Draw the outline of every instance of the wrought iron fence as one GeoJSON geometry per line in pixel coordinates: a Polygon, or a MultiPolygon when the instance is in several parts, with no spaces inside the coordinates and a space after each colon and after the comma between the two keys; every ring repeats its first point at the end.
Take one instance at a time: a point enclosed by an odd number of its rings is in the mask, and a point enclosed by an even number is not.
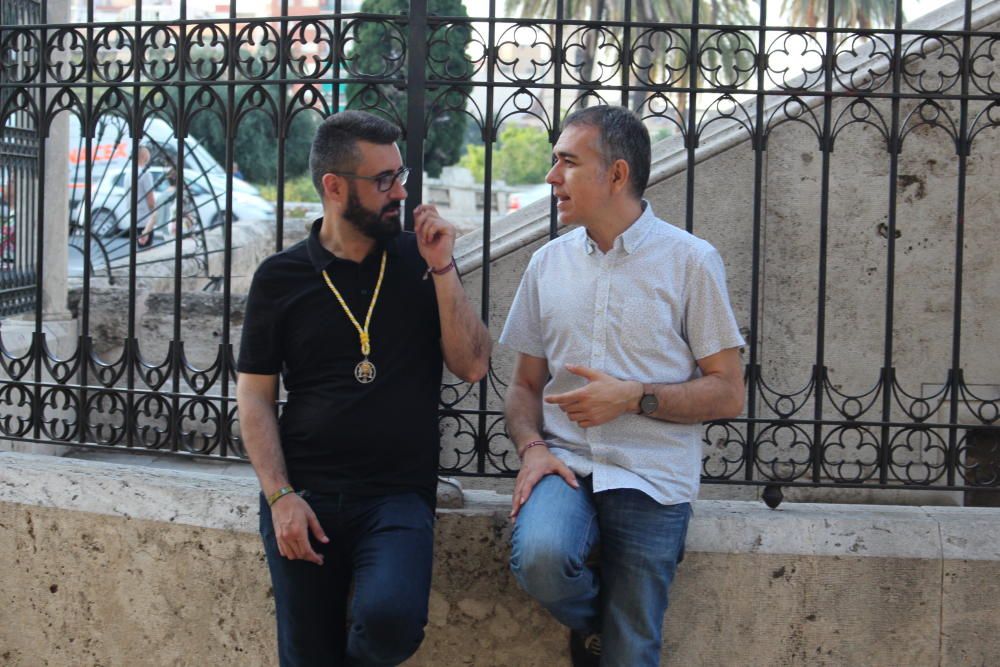
{"type": "MultiPolygon", "coordinates": [[[[3,129],[0,133],[0,317],[33,311],[36,303],[37,274],[34,259],[38,170],[39,140],[28,113],[22,111],[5,116],[2,123],[3,129]]],[[[0,72],[0,108],[4,108],[13,91],[8,85],[26,74],[31,65],[15,44],[6,45],[0,53],[4,65],[0,72]]],[[[41,15],[40,3],[30,0],[17,0],[0,6],[0,24],[37,23],[41,15]]]]}
{"type": "MultiPolygon", "coordinates": [[[[84,23],[69,24],[5,15],[0,42],[3,64],[0,138],[10,141],[9,117],[28,118],[37,142],[55,117],[69,113],[80,123],[84,174],[76,226],[84,253],[111,223],[100,219],[94,151],[101,123],[116,117],[129,128],[123,150],[135,156],[154,119],[171,128],[170,168],[183,175],[192,163],[191,128],[198,118],[211,117],[226,140],[221,166],[223,201],[217,208],[223,236],[217,346],[210,362],[192,364],[182,294],[183,234],[170,237],[173,290],[169,343],[162,358],[151,362],[137,314],[139,216],[132,205],[119,253],[127,284],[119,358],[106,360],[95,346],[92,298],[97,267],[88,260],[82,268],[79,346],[68,358],[57,358],[38,343],[20,356],[4,350],[0,431],[7,439],[101,447],[139,448],[195,456],[242,457],[234,397],[234,271],[232,249],[235,140],[251,116],[264,116],[276,139],[274,181],[285,183],[292,124],[304,116],[324,117],[346,106],[376,110],[401,125],[410,176],[407,218],[418,201],[431,130],[462,115],[484,146],[484,200],[491,201],[494,151],[500,130],[510,123],[535,124],[554,142],[565,114],[582,105],[605,102],[633,107],[687,168],[677,180],[679,225],[735,250],[725,257],[730,267],[744,257],[736,304],[746,325],[747,410],[744,418],[706,425],[703,479],[712,483],[973,490],[997,488],[1000,477],[997,364],[978,355],[968,367],[969,328],[975,329],[975,349],[992,340],[988,298],[968,288],[970,269],[995,281],[992,266],[968,266],[967,210],[970,173],[991,163],[1000,119],[1000,39],[996,31],[998,2],[966,3],[957,23],[905,27],[898,2],[891,27],[858,29],[837,24],[836,0],[820,3],[818,27],[771,25],[766,3],[726,24],[696,1],[687,16],[657,22],[627,0],[613,19],[588,15],[587,5],[559,0],[540,6],[551,15],[522,18],[500,16],[493,0],[484,16],[435,16],[421,0],[399,15],[344,13],[338,0],[328,13],[291,17],[283,0],[280,16],[246,19],[232,5],[227,16],[193,18],[183,2],[177,19],[144,20],[138,3],[136,20],[95,22],[92,1],[84,23]],[[925,352],[901,342],[899,316],[913,291],[927,288],[902,246],[900,208],[910,197],[907,147],[938,139],[938,161],[953,163],[954,183],[944,188],[950,210],[940,235],[951,254],[936,266],[947,284],[933,328],[945,348],[936,372],[907,373],[925,352]],[[855,215],[838,190],[839,158],[863,130],[866,148],[885,164],[873,189],[884,202],[876,244],[865,240],[868,285],[877,284],[872,341],[855,358],[830,349],[847,327],[866,328],[868,323],[834,313],[831,303],[843,297],[841,234],[855,215]],[[705,219],[715,202],[698,194],[719,178],[702,160],[713,144],[727,141],[742,152],[745,181],[742,218],[705,219]],[[806,255],[790,260],[797,233],[769,222],[769,196],[786,180],[802,177],[816,182],[806,255]],[[801,166],[769,163],[780,132],[794,132],[804,158],[801,166]],[[796,293],[799,322],[774,312],[796,293]],[[852,369],[845,379],[830,366],[834,356],[852,369]],[[782,355],[782,341],[795,341],[795,354],[782,355]],[[796,261],[796,273],[774,278],[796,261]]],[[[500,410],[505,379],[494,369],[479,385],[450,384],[442,390],[443,470],[451,474],[510,475],[517,471],[500,410]]],[[[491,238],[496,215],[485,206],[479,298],[483,317],[496,330],[505,314],[491,311],[491,238]]],[[[280,250],[285,229],[284,188],[278,185],[275,248],[280,250]]],[[[125,166],[133,205],[141,173],[135,159],[125,166]]],[[[194,205],[174,197],[175,221],[194,205]]],[[[61,186],[39,183],[38,202],[61,186]]],[[[560,233],[551,207],[549,236],[560,233]]],[[[982,229],[996,233],[994,217],[982,229]]]]}

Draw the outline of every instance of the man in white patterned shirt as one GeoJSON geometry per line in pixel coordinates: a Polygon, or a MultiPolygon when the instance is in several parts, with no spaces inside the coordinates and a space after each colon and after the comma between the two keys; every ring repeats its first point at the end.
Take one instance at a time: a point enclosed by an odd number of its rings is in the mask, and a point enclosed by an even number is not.
{"type": "Polygon", "coordinates": [[[742,412],[744,391],[739,347],[744,344],[729,303],[722,260],[713,246],[655,217],[649,203],[642,199],[650,171],[650,139],[640,119],[624,108],[600,106],[571,113],[553,150],[555,162],[546,179],[553,187],[560,223],[579,226],[537,250],[527,267],[499,342],[519,352],[506,401],[507,429],[523,461],[514,490],[511,568],[521,586],[569,628],[573,665],[640,667],[659,664],[663,618],[701,476],[701,422],[735,417],[742,412]],[[600,569],[586,563],[596,544],[600,544],[600,569]]]}

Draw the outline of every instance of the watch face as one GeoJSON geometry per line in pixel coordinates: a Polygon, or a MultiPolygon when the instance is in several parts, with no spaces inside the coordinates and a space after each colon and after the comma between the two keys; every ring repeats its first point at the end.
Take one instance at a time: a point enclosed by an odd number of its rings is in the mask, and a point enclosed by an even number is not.
{"type": "Polygon", "coordinates": [[[640,401],[640,409],[643,414],[650,414],[656,410],[659,404],[655,394],[644,394],[640,401]]]}

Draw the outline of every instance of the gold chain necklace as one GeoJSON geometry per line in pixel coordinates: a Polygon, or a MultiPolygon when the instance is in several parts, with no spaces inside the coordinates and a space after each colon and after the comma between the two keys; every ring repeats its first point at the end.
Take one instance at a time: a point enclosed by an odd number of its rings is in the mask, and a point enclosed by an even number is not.
{"type": "Polygon", "coordinates": [[[322,272],[325,282],[336,298],[359,334],[363,359],[357,365],[354,372],[356,380],[360,383],[365,384],[371,383],[376,377],[376,367],[368,358],[371,351],[369,329],[372,314],[379,295],[385,270],[387,258],[387,252],[383,250],[380,269],[374,292],[371,300],[363,328],[359,323],[328,275],[325,268],[322,272]]]}

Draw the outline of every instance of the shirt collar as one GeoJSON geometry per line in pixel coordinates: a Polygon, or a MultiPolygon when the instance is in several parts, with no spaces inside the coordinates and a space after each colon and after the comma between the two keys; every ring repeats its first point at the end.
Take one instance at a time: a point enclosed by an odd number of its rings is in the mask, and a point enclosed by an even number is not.
{"type": "MultiPolygon", "coordinates": [[[[312,224],[306,243],[308,256],[316,272],[318,273],[324,270],[334,261],[341,261],[324,247],[319,240],[319,233],[323,222],[323,218],[317,218],[312,224]]],[[[376,253],[384,248],[389,255],[398,255],[398,239],[393,239],[383,244],[379,244],[376,249],[376,253]]]]}
{"type": "MultiPolygon", "coordinates": [[[[615,239],[613,247],[622,247],[627,254],[632,254],[637,250],[652,228],[655,223],[656,219],[648,200],[641,199],[642,214],[623,232],[615,239]]],[[[587,254],[592,254],[597,248],[596,243],[585,232],[584,237],[584,247],[587,254]]]]}

